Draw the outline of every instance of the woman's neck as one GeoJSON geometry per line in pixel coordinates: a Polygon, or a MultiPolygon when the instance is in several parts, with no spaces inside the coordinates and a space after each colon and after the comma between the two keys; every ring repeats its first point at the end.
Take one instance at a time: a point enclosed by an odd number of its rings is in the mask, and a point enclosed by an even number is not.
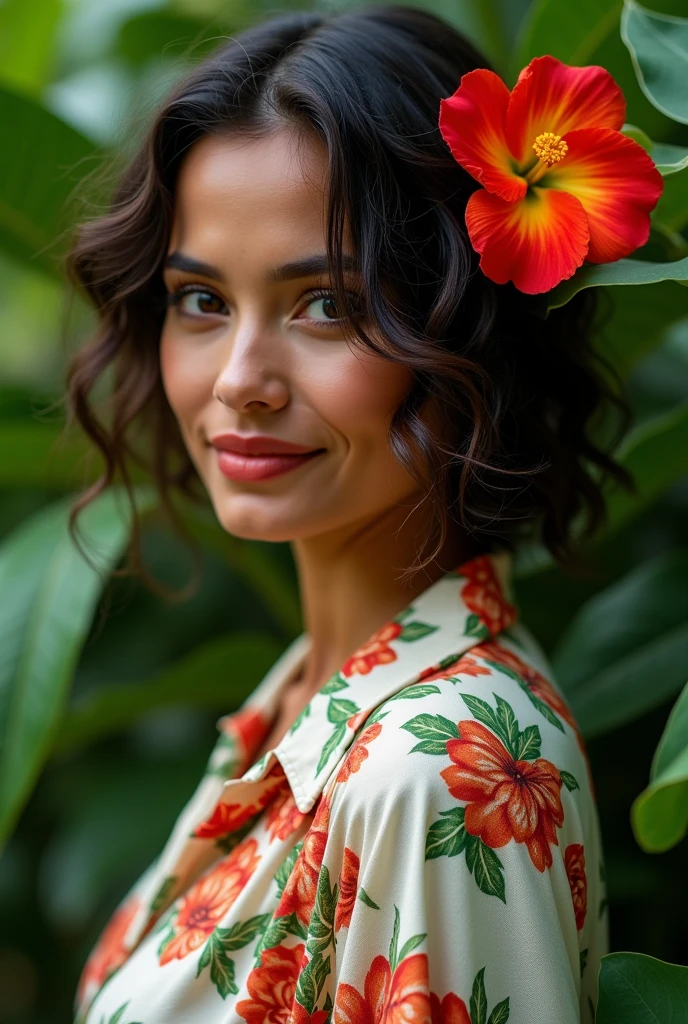
{"type": "Polygon", "coordinates": [[[310,648],[299,681],[299,688],[312,696],[336,672],[352,653],[366,641],[374,631],[411,603],[414,598],[447,572],[479,552],[470,539],[457,533],[450,537],[432,564],[410,576],[403,576],[403,570],[417,561],[424,537],[429,536],[419,508],[395,507],[374,520],[333,533],[291,542],[298,571],[305,629],[310,638],[310,648]]]}

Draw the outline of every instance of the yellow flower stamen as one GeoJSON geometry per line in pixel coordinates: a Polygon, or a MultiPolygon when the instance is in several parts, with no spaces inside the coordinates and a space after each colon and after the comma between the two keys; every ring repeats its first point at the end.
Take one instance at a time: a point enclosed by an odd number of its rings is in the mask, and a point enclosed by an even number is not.
{"type": "Polygon", "coordinates": [[[532,147],[539,159],[543,162],[550,166],[562,160],[568,150],[568,145],[560,136],[550,132],[544,132],[537,137],[534,142],[532,147]]]}
{"type": "Polygon", "coordinates": [[[535,184],[546,174],[550,167],[562,160],[568,151],[568,145],[560,136],[550,132],[545,132],[536,137],[532,147],[539,161],[523,176],[529,185],[535,184]]]}

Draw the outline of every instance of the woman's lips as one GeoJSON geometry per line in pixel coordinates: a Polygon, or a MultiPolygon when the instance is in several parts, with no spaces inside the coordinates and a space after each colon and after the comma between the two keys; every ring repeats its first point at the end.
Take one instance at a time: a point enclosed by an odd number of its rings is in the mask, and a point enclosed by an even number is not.
{"type": "Polygon", "coordinates": [[[218,450],[217,454],[219,470],[229,479],[237,481],[255,481],[268,479],[284,474],[323,453],[324,449],[320,449],[309,453],[288,455],[281,454],[257,455],[246,455],[226,450],[218,450]]]}

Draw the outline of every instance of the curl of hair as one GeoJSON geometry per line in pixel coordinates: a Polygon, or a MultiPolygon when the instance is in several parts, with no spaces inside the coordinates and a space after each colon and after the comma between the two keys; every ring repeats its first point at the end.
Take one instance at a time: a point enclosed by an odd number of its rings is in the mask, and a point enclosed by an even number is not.
{"type": "Polygon", "coordinates": [[[480,272],[464,223],[466,201],[478,185],[453,159],[437,128],[439,101],[454,92],[463,74],[489,63],[443,20],[404,6],[385,6],[333,15],[294,14],[267,21],[231,39],[191,70],[160,105],[139,147],[119,177],[107,211],[80,224],[66,262],[67,276],[88,295],[99,315],[99,330],[71,361],[67,379],[68,409],[106,459],[104,473],[72,506],[72,530],[81,510],[116,479],[131,488],[130,464],[144,463],[156,482],[164,506],[173,516],[173,490],[198,499],[198,480],[161,385],[158,348],[166,308],[161,269],[171,233],[176,177],[185,154],[202,136],[232,132],[260,135],[292,124],[324,141],[328,153],[330,190],[327,239],[334,289],[350,320],[352,341],[413,369],[414,385],[394,415],[388,440],[396,456],[416,479],[432,511],[431,550],[417,568],[434,558],[455,523],[481,548],[514,547],[520,539],[539,539],[561,565],[575,565],[576,541],[591,536],[605,520],[604,483],[608,477],[632,490],[633,479],[592,434],[613,412],[623,433],[632,417],[612,367],[596,352],[592,342],[596,300],[593,291],[580,292],[569,304],[542,317],[537,302],[510,286],[496,286],[480,272]],[[363,282],[365,309],[347,309],[341,242],[347,225],[363,282]],[[96,413],[93,389],[106,370],[113,374],[106,421],[96,413]],[[423,411],[431,405],[439,430],[432,429],[423,411]],[[144,449],[134,442],[143,429],[144,449]]]}

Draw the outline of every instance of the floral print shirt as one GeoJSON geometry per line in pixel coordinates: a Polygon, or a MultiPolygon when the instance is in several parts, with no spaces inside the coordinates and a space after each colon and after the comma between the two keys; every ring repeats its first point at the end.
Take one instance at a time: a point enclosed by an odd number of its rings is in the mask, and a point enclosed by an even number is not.
{"type": "Polygon", "coordinates": [[[598,820],[584,747],[573,716],[553,680],[545,655],[518,617],[510,588],[511,554],[502,551],[473,558],[438,580],[370,638],[313,697],[280,743],[254,763],[278,707],[281,689],[293,676],[308,650],[308,635],[297,637],[238,711],[218,719],[219,737],[203,777],[160,854],[117,908],[84,967],[76,997],[78,1024],[576,1024],[593,1022],[598,962],[607,949],[607,924],[598,820]]]}

